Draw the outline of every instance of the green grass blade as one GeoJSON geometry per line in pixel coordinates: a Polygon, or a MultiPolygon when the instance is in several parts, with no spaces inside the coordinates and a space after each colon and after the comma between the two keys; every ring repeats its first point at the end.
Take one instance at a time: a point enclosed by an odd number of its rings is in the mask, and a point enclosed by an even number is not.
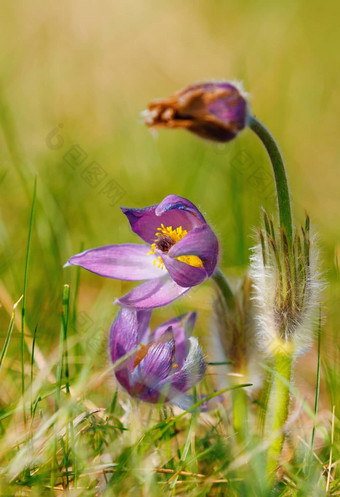
{"type": "Polygon", "coordinates": [[[320,381],[321,351],[321,309],[320,312],[319,322],[318,335],[318,355],[317,364],[316,387],[315,396],[314,409],[315,419],[313,423],[313,426],[311,440],[311,448],[309,465],[310,465],[313,455],[315,437],[316,429],[316,418],[318,410],[319,402],[320,385],[320,381]]]}
{"type": "Polygon", "coordinates": [[[6,336],[4,344],[1,352],[0,359],[0,373],[2,368],[2,364],[7,352],[9,344],[13,329],[14,325],[15,314],[15,310],[20,301],[21,301],[22,297],[18,300],[18,302],[13,306],[13,310],[8,330],[6,336]]]}
{"type": "MultiPolygon", "coordinates": [[[[25,389],[25,383],[24,360],[24,350],[25,342],[24,338],[25,328],[26,301],[28,276],[29,260],[31,244],[33,224],[35,207],[36,202],[37,184],[37,177],[35,177],[33,193],[30,216],[29,223],[28,238],[27,243],[25,265],[24,280],[23,291],[22,308],[21,331],[21,384],[22,394],[24,397],[25,389]]],[[[26,421],[25,407],[23,413],[25,423],[26,421]]],[[[25,406],[25,403],[22,404],[25,406]]]]}

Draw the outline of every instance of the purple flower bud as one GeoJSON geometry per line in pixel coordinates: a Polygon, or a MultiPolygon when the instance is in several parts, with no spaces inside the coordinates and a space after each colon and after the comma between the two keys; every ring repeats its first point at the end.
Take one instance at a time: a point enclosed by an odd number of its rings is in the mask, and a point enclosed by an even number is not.
{"type": "Polygon", "coordinates": [[[148,109],[144,112],[145,124],[153,128],[161,127],[168,128],[183,128],[203,138],[219,142],[227,142],[233,139],[247,125],[249,109],[245,94],[234,84],[227,82],[206,82],[189,86],[166,98],[154,100],[148,105],[148,109]]]}
{"type": "Polygon", "coordinates": [[[115,370],[115,375],[118,381],[131,396],[150,403],[169,402],[186,409],[192,404],[192,398],[185,393],[200,381],[204,375],[206,368],[201,349],[196,338],[190,337],[196,318],[196,313],[189,313],[173,319],[161,325],[151,333],[149,327],[151,311],[138,311],[134,309],[121,308],[111,327],[109,341],[110,356],[113,364],[119,362],[115,370]]]}

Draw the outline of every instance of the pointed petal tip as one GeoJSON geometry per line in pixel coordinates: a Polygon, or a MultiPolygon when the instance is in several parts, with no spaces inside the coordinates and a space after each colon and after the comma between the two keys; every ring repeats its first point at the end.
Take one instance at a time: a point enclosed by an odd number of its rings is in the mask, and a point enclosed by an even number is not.
{"type": "Polygon", "coordinates": [[[71,266],[73,265],[69,263],[71,262],[67,261],[63,266],[63,268],[66,268],[71,266]]]}

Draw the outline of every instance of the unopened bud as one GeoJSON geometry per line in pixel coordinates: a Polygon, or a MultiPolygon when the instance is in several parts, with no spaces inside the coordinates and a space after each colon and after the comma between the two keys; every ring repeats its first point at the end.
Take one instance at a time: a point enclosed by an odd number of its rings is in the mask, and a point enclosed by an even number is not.
{"type": "Polygon", "coordinates": [[[189,86],[177,92],[170,97],[154,100],[148,105],[148,109],[144,112],[145,124],[152,128],[162,127],[167,128],[183,128],[203,138],[219,142],[227,142],[233,139],[247,125],[248,117],[248,104],[244,93],[237,85],[226,82],[206,82],[189,86]]]}
{"type": "Polygon", "coordinates": [[[320,303],[320,296],[322,284],[317,269],[317,252],[314,241],[310,239],[310,225],[308,216],[304,227],[296,231],[291,249],[289,247],[284,230],[278,231],[274,229],[274,223],[264,211],[264,229],[259,230],[260,244],[254,249],[250,273],[254,283],[254,299],[257,309],[258,340],[269,355],[275,355],[280,352],[296,355],[303,353],[313,339],[314,323],[320,303]]]}

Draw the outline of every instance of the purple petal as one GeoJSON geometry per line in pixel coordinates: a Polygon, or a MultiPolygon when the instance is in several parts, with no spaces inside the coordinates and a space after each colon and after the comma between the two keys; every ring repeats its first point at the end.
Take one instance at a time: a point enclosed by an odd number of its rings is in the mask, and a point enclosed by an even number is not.
{"type": "Polygon", "coordinates": [[[142,384],[150,388],[154,388],[156,384],[163,380],[163,381],[168,379],[169,374],[172,364],[174,349],[174,341],[172,340],[162,343],[156,343],[151,345],[147,353],[140,363],[135,369],[132,375],[132,384],[142,384]]]}
{"type": "MultiPolygon", "coordinates": [[[[142,338],[147,332],[151,315],[151,311],[137,311],[133,309],[121,308],[111,327],[109,337],[109,346],[110,356],[113,364],[117,361],[136,348],[141,341],[142,338]]],[[[125,389],[131,393],[131,374],[133,371],[136,354],[133,355],[121,363],[115,370],[115,375],[118,381],[125,389]]]]}
{"type": "Polygon", "coordinates": [[[191,312],[172,319],[163,324],[156,328],[152,336],[155,340],[161,337],[171,328],[174,338],[175,342],[175,361],[179,368],[183,367],[189,348],[189,343],[188,339],[191,335],[196,319],[196,312],[191,312]]]}
{"type": "MultiPolygon", "coordinates": [[[[129,351],[134,349],[137,345],[137,312],[130,312],[126,309],[121,309],[111,327],[109,337],[109,349],[112,362],[114,363],[126,355],[129,351]]],[[[133,366],[133,359],[129,358],[120,365],[115,372],[116,378],[123,387],[129,391],[130,387],[129,373],[133,366]]]]}
{"type": "MultiPolygon", "coordinates": [[[[193,395],[186,395],[182,394],[170,400],[170,403],[182,409],[183,410],[187,410],[191,408],[195,403],[199,401],[203,400],[207,397],[200,396],[195,402],[193,395]]],[[[224,400],[222,395],[218,396],[205,402],[198,407],[199,410],[203,412],[207,412],[212,410],[218,408],[223,401],[224,400]]]]}
{"type": "Polygon", "coordinates": [[[205,222],[204,217],[192,203],[185,199],[174,195],[169,195],[159,204],[141,209],[127,208],[121,208],[122,212],[126,215],[130,223],[132,230],[146,242],[150,244],[155,241],[157,230],[163,223],[166,227],[171,225],[174,229],[180,226],[185,230],[189,231],[205,222]]]}
{"type": "Polygon", "coordinates": [[[109,337],[109,345],[111,360],[114,363],[133,350],[138,344],[142,342],[144,336],[148,330],[151,315],[151,311],[136,311],[135,309],[121,308],[118,313],[111,327],[109,337]]]}
{"type": "MultiPolygon", "coordinates": [[[[200,382],[203,377],[206,370],[206,367],[202,352],[197,339],[192,337],[189,338],[190,344],[190,349],[184,364],[182,368],[171,376],[171,387],[168,396],[169,400],[185,392],[200,382]]],[[[162,388],[162,381],[158,387],[158,388],[162,388]]]]}
{"type": "Polygon", "coordinates": [[[168,274],[167,274],[159,278],[145,282],[139,285],[130,292],[114,302],[123,306],[134,307],[137,309],[150,309],[166,305],[186,293],[191,288],[185,288],[178,285],[172,280],[168,274]]]}
{"type": "Polygon", "coordinates": [[[130,281],[148,280],[159,277],[162,273],[162,271],[157,264],[153,264],[156,258],[153,254],[147,255],[150,251],[150,247],[136,244],[123,244],[119,245],[110,245],[87,250],[70,258],[67,265],[78,265],[92,272],[105,277],[130,281]]]}
{"type": "Polygon", "coordinates": [[[171,247],[168,253],[168,256],[174,258],[183,255],[195,255],[200,258],[209,276],[215,271],[218,259],[219,247],[218,241],[214,233],[206,223],[205,225],[195,228],[190,232],[181,240],[171,247]]]}
{"type": "Polygon", "coordinates": [[[161,257],[171,277],[176,283],[182,287],[191,287],[197,285],[202,282],[208,277],[207,273],[205,269],[201,267],[196,267],[177,260],[159,251],[157,252],[161,257]]]}
{"type": "Polygon", "coordinates": [[[192,395],[187,395],[183,394],[175,397],[170,400],[170,403],[178,407],[184,411],[188,410],[188,409],[194,405],[194,399],[192,395]]]}
{"type": "MultiPolygon", "coordinates": [[[[189,213],[195,218],[197,219],[195,226],[201,225],[201,224],[206,222],[203,216],[193,203],[186,199],[182,197],[175,195],[168,195],[158,206],[156,209],[156,215],[160,216],[166,212],[174,209],[189,213]]],[[[191,217],[191,223],[193,220],[191,217]]]]}

